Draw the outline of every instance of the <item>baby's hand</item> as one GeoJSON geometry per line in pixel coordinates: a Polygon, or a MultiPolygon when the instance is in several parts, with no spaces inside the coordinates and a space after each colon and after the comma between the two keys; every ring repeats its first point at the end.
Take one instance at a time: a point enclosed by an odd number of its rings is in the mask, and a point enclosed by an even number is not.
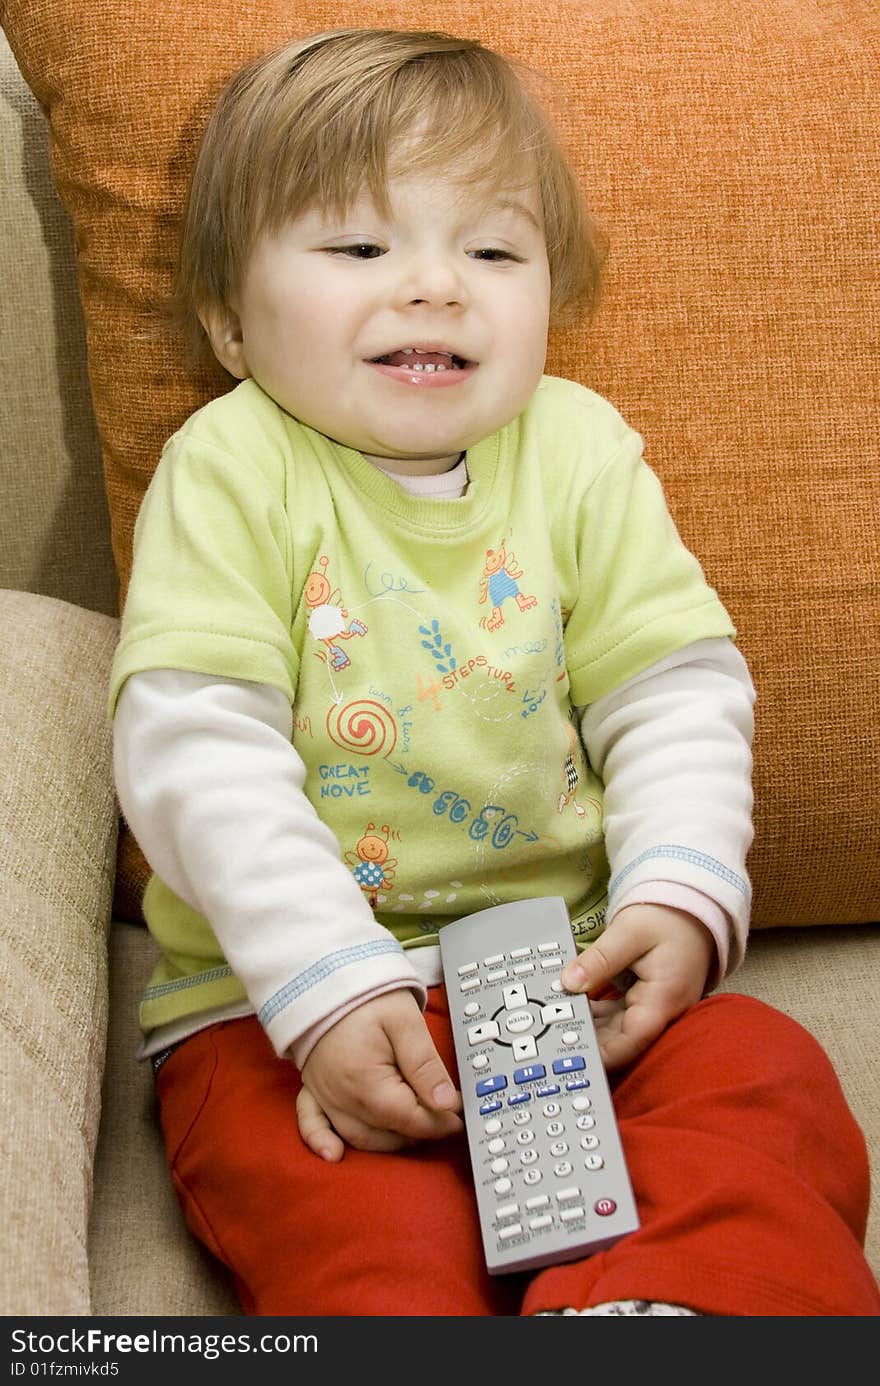
{"type": "Polygon", "coordinates": [[[435,1048],[418,1005],[411,992],[401,989],[373,998],[343,1017],[316,1043],[302,1069],[302,1087],[297,1099],[297,1115],[301,1138],[314,1153],[329,1161],[341,1160],[346,1143],[361,1150],[392,1151],[418,1140],[444,1137],[462,1129],[461,1100],[435,1048]]]}
{"type": "Polygon", "coordinates": [[[620,1000],[594,1000],[592,1007],[603,1060],[607,1068],[618,1068],[630,1063],[658,1037],[665,1027],[701,998],[716,950],[714,939],[705,925],[688,913],[660,905],[631,905],[619,911],[603,934],[564,969],[560,980],[569,991],[597,993],[628,971],[636,975],[620,1000]]]}

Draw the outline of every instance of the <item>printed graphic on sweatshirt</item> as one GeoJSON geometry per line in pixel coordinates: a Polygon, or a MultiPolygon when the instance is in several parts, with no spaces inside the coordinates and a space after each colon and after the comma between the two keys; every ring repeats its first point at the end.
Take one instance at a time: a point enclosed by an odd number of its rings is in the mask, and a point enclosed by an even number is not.
{"type": "Polygon", "coordinates": [[[376,910],[379,898],[379,892],[391,889],[398,861],[390,855],[389,837],[392,833],[388,824],[378,829],[373,822],[368,822],[364,833],[357,842],[355,848],[344,853],[345,863],[352,867],[355,880],[366,897],[371,908],[376,910]]]}
{"type": "MultiPolygon", "coordinates": [[[[557,805],[557,812],[561,814],[568,806],[572,806],[578,818],[587,817],[587,808],[577,800],[576,794],[580,781],[580,773],[576,759],[580,749],[578,736],[573,724],[569,721],[567,728],[569,746],[562,770],[563,786],[557,805]]],[[[598,800],[588,797],[587,802],[601,821],[602,808],[598,800]]]]}
{"type": "Polygon", "coordinates": [[[342,567],[331,546],[321,548],[311,566],[304,602],[308,635],[321,642],[322,673],[312,664],[311,694],[297,711],[300,719],[311,712],[310,797],[337,834],[344,861],[371,908],[385,924],[400,917],[406,938],[417,929],[430,934],[449,914],[540,891],[548,880],[566,898],[595,878],[594,837],[601,844],[602,808],[575,728],[566,717],[563,621],[558,599],[529,561],[519,561],[511,530],[499,529],[456,583],[452,600],[445,603],[446,583],[425,587],[409,572],[367,563],[358,580],[342,567]],[[394,823],[406,825],[410,845],[403,851],[394,823]],[[341,591],[331,591],[331,573],[338,578],[341,591]]]}
{"type": "Polygon", "coordinates": [[[318,568],[309,574],[304,587],[304,598],[309,611],[307,627],[313,638],[323,645],[323,650],[315,652],[317,657],[327,661],[331,669],[338,672],[351,666],[351,660],[339,642],[365,636],[368,628],[362,620],[351,617],[343,602],[338,589],[332,588],[326,570],[329,565],[329,558],[323,554],[318,561],[318,568]]]}
{"type": "Polygon", "coordinates": [[[480,626],[490,632],[500,629],[504,624],[503,604],[512,598],[520,611],[526,611],[537,606],[537,597],[522,592],[519,586],[519,579],[525,575],[514,553],[508,550],[506,540],[502,540],[499,549],[487,549],[479,584],[480,594],[479,601],[481,605],[488,602],[492,608],[490,613],[481,617],[480,626]]]}

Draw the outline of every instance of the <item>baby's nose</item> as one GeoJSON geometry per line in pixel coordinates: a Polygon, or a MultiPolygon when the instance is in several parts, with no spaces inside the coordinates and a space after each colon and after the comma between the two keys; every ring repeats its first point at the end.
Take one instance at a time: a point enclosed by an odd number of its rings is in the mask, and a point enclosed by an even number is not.
{"type": "Polygon", "coordinates": [[[402,287],[405,299],[409,304],[447,307],[463,306],[467,300],[467,292],[463,277],[450,257],[436,255],[422,257],[411,266],[402,287]]]}

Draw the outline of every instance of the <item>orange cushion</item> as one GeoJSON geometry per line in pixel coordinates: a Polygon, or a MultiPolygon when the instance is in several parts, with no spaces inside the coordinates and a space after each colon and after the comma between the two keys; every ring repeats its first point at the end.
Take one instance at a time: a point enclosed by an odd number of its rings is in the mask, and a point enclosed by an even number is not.
{"type": "MultiPolygon", "coordinates": [[[[877,280],[877,166],[880,90],[876,27],[862,6],[829,6],[822,0],[688,0],[480,3],[452,0],[442,10],[442,27],[484,40],[549,72],[557,83],[563,133],[612,242],[605,298],[594,328],[555,336],[548,368],[606,393],[643,434],[681,528],[731,611],[759,690],[754,855],[755,925],[866,922],[880,917],[880,862],[876,848],[880,707],[876,662],[878,568],[876,346],[880,332],[877,280]]],[[[134,518],[163,441],[196,405],[228,385],[219,369],[193,373],[161,321],[174,252],[175,226],[196,140],[219,84],[247,58],[292,37],[346,22],[345,8],[315,0],[265,0],[257,7],[210,0],[100,0],[1,0],[3,25],[26,78],[51,119],[54,172],[76,230],[93,397],[102,444],[117,566],[125,591],[134,518]]],[[[357,6],[357,22],[405,28],[420,21],[408,2],[357,6]]],[[[126,845],[121,875],[136,903],[144,872],[126,845]]]]}

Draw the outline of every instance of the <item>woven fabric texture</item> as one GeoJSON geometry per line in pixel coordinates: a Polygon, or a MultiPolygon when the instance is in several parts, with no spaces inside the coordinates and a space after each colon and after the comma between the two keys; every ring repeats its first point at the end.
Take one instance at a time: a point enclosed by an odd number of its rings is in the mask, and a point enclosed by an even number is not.
{"type": "MultiPolygon", "coordinates": [[[[880,916],[880,871],[874,817],[880,782],[876,619],[878,602],[876,384],[880,313],[876,264],[880,66],[876,9],[860,0],[670,0],[487,4],[453,0],[442,11],[443,28],[482,39],[550,75],[561,130],[611,244],[604,302],[593,327],[554,335],[548,369],[599,389],[642,431],[681,529],[732,612],[757,688],[755,925],[868,922],[880,916]]],[[[101,439],[115,555],[124,591],[134,518],[163,441],[193,408],[229,383],[218,370],[194,374],[162,324],[182,195],[198,137],[218,86],[242,61],[289,38],[348,22],[336,4],[271,0],[253,8],[204,0],[160,0],[143,8],[126,0],[0,0],[0,17],[24,75],[51,121],[51,155],[59,190],[76,228],[92,390],[101,439]]],[[[357,22],[406,28],[417,22],[404,0],[377,1],[357,8],[357,22]]]]}
{"type": "Polygon", "coordinates": [[[92,1163],[98,1128],[106,1025],[106,926],[109,922],[117,824],[110,768],[110,742],[104,710],[106,681],[118,629],[114,620],[47,597],[0,590],[0,836],[0,972],[3,982],[0,1016],[0,1154],[5,1177],[0,1194],[0,1304],[5,1314],[89,1314],[87,1239],[92,1163]]]}
{"type": "Polygon", "coordinates": [[[0,281],[4,285],[0,330],[0,373],[6,384],[0,403],[0,482],[3,499],[0,586],[49,594],[92,609],[116,614],[117,582],[113,566],[99,444],[86,377],[84,328],[73,264],[73,231],[50,178],[46,124],[4,41],[0,40],[0,281]]]}

